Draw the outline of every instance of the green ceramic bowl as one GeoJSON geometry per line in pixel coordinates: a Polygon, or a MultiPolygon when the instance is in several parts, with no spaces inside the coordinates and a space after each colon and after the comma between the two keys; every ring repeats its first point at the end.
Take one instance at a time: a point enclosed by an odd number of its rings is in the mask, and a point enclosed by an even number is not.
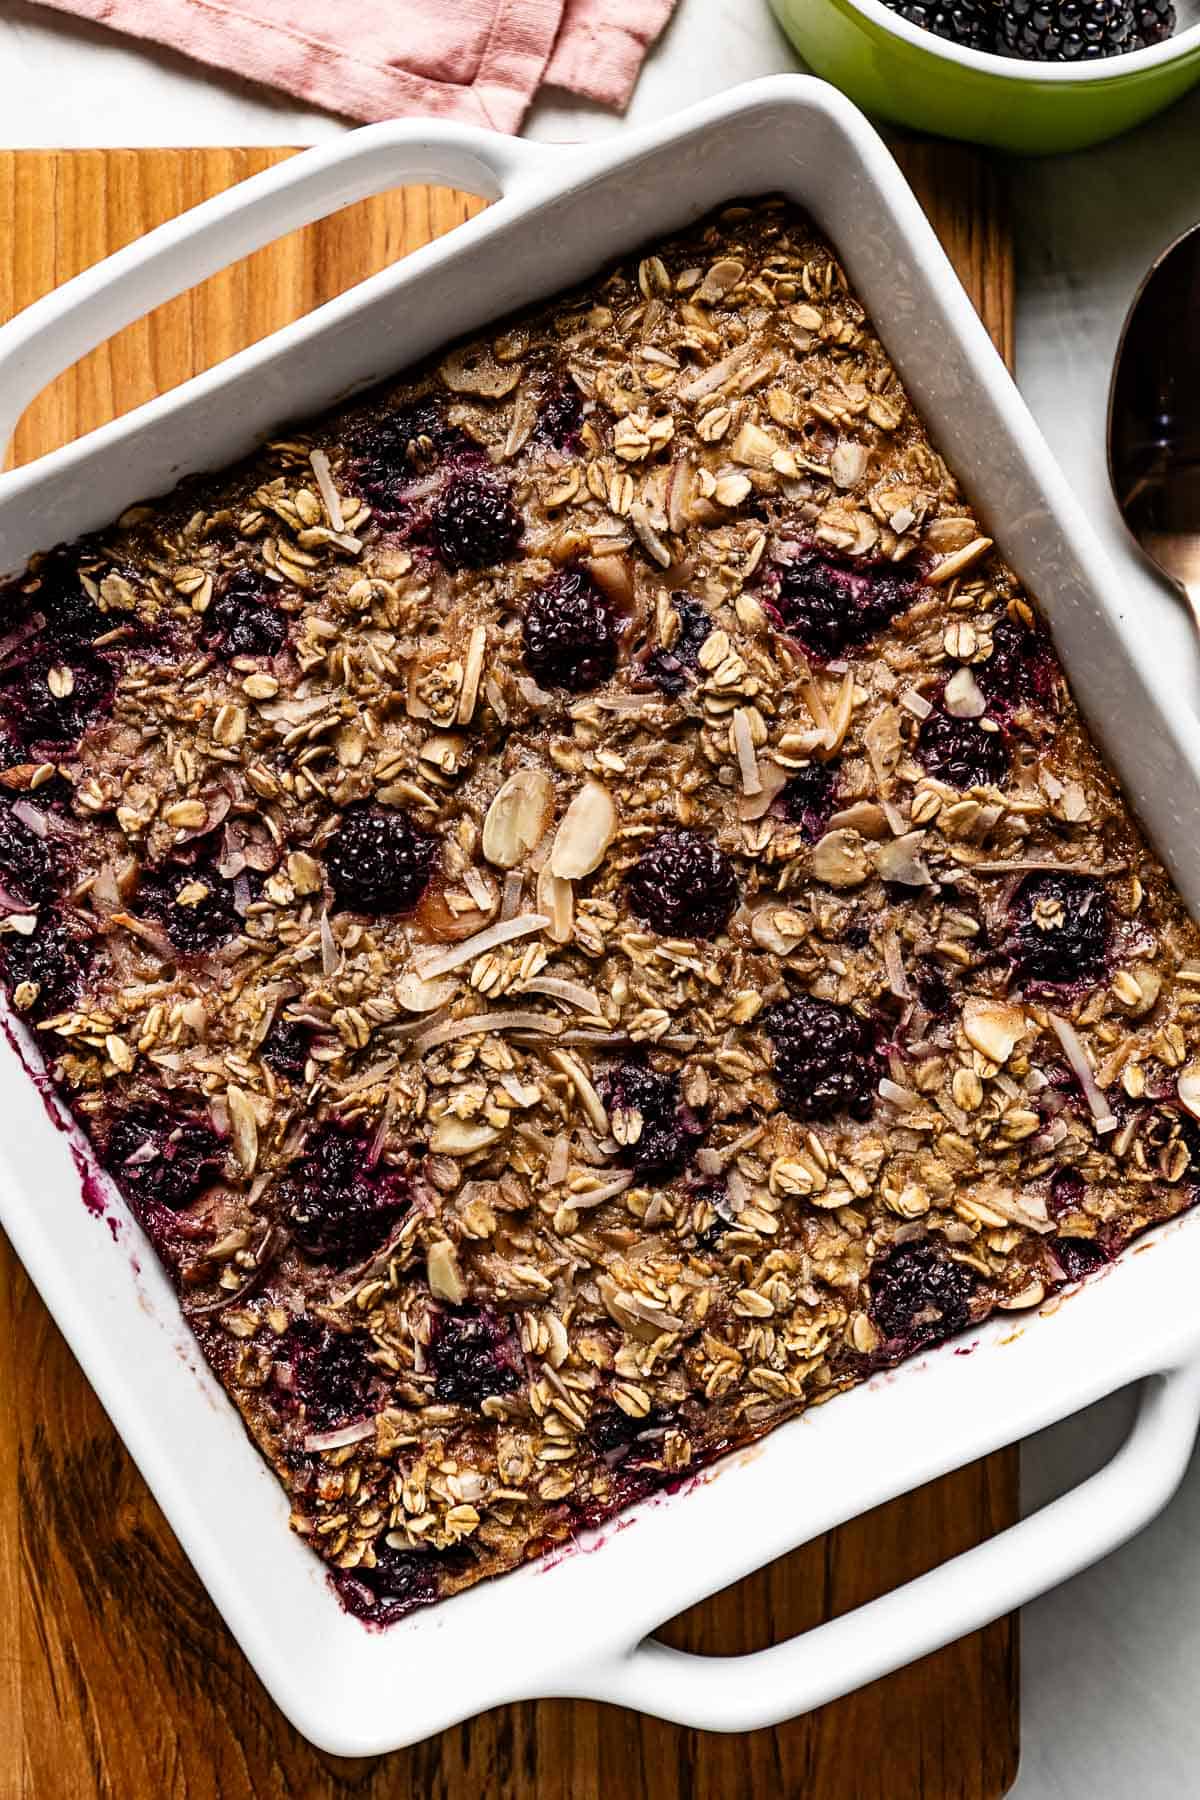
{"type": "Polygon", "coordinates": [[[1079,150],[1124,132],[1170,104],[1200,79],[1200,28],[1196,0],[1177,0],[1181,27],[1164,44],[1083,65],[1027,62],[962,48],[908,23],[877,0],[771,0],[780,22],[810,70],[834,84],[870,113],[914,129],[1027,154],[1079,150]]]}

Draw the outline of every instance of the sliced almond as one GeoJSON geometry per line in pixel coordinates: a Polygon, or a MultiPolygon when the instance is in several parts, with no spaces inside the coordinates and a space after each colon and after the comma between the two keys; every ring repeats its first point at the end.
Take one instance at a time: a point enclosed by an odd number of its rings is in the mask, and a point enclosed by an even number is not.
{"type": "Polygon", "coordinates": [[[946,711],[955,717],[968,718],[980,718],[986,710],[986,700],[970,668],[963,665],[946,682],[943,699],[946,711]]]}
{"type": "Polygon", "coordinates": [[[429,1140],[431,1150],[436,1154],[445,1154],[453,1156],[467,1156],[487,1148],[499,1140],[500,1131],[482,1122],[463,1120],[447,1114],[434,1125],[429,1140]]]}
{"type": "Polygon", "coordinates": [[[402,974],[396,983],[395,994],[397,1001],[406,1011],[417,1014],[423,1014],[434,1010],[454,997],[456,983],[450,979],[428,980],[410,970],[402,974]]]}
{"type": "Polygon", "coordinates": [[[574,797],[557,831],[549,862],[551,873],[560,879],[572,881],[586,877],[598,868],[617,831],[617,812],[610,793],[602,783],[590,778],[574,797]]]}
{"type": "Polygon", "coordinates": [[[427,1255],[427,1276],[430,1289],[435,1297],[458,1305],[466,1299],[468,1290],[462,1275],[455,1247],[449,1239],[437,1239],[429,1248],[427,1255]]]}
{"type": "Polygon", "coordinates": [[[246,1174],[254,1173],[258,1158],[258,1125],[255,1110],[249,1098],[241,1088],[231,1084],[226,1091],[226,1100],[234,1149],[243,1170],[246,1174]]]}
{"type": "Polygon", "coordinates": [[[548,827],[553,813],[554,789],[550,776],[542,769],[528,768],[519,770],[506,780],[491,802],[483,826],[482,845],[484,857],[495,866],[506,869],[514,868],[538,845],[548,827]]]}
{"type": "Polygon", "coordinates": [[[926,835],[924,831],[914,831],[881,844],[875,855],[875,867],[881,879],[911,887],[922,887],[932,884],[932,875],[919,853],[926,835]]]}
{"type": "Polygon", "coordinates": [[[1180,1073],[1177,1079],[1176,1088],[1178,1097],[1185,1110],[1194,1117],[1200,1119],[1200,1063],[1193,1063],[1186,1066],[1180,1073]]]}
{"type": "Polygon", "coordinates": [[[574,890],[570,881],[554,876],[548,862],[538,874],[537,893],[537,905],[540,913],[549,916],[550,922],[546,934],[555,943],[564,944],[570,941],[574,924],[574,890]]]}
{"type": "Polygon", "coordinates": [[[1027,1019],[1021,1008],[1006,1003],[969,999],[964,1006],[963,1017],[964,1032],[970,1045],[992,1063],[1003,1066],[1027,1028],[1027,1019]]]}
{"type": "Polygon", "coordinates": [[[982,535],[973,539],[963,547],[943,557],[926,578],[927,584],[933,586],[943,585],[973,567],[993,546],[993,540],[982,535]]]}

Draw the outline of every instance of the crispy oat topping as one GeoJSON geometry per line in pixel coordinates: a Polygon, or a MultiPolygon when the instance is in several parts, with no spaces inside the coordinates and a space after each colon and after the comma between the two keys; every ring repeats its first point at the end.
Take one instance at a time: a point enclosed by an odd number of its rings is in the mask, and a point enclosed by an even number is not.
{"type": "Polygon", "coordinates": [[[3,593],[0,622],[0,949],[10,998],[173,1277],[197,1336],[354,1611],[383,1622],[522,1561],[695,1465],[1001,1308],[1030,1308],[1193,1200],[1200,1173],[1200,941],[1081,725],[1042,622],[931,445],[831,250],[788,204],[742,205],[400,381],[36,565],[3,593]]]}

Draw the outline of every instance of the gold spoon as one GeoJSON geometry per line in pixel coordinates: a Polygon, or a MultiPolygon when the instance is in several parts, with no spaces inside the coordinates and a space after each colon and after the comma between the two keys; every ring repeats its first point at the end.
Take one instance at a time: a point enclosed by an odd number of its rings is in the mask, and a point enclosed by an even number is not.
{"type": "Polygon", "coordinates": [[[1200,225],[1183,234],[1156,260],[1135,296],[1125,322],[1115,361],[1109,399],[1108,454],[1111,485],[1125,524],[1145,553],[1182,593],[1200,629],[1200,225]]]}

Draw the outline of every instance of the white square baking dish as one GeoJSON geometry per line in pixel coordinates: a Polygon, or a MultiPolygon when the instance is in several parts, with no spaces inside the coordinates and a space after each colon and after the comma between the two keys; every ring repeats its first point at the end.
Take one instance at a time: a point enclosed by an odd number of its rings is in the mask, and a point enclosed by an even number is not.
{"type": "MultiPolygon", "coordinates": [[[[642,1504],[596,1554],[560,1554],[375,1634],[341,1611],[314,1556],[287,1529],[287,1502],[195,1348],[167,1280],[111,1186],[115,1237],[83,1207],[74,1149],[20,1063],[32,1052],[11,1024],[12,1046],[0,1052],[0,1219],[228,1623],[275,1699],[303,1733],[336,1754],[371,1754],[402,1746],[503,1701],[546,1695],[595,1696],[710,1729],[749,1729],[818,1705],[1004,1612],[1103,1554],[1145,1523],[1173,1492],[1191,1450],[1200,1404],[1194,1296],[1200,1271],[1200,1218],[1190,1215],[1135,1246],[1101,1279],[1037,1317],[1008,1315],[962,1342],[891,1373],[788,1426],[691,1483],[691,1492],[642,1504]],[[1139,1423],[1117,1459],[1071,1495],[910,1587],[778,1648],[738,1658],[693,1658],[643,1640],[665,1618],[833,1525],[1141,1378],[1139,1423]]],[[[834,242],[933,434],[1017,570],[1045,607],[1079,700],[1193,912],[1200,912],[1200,844],[1183,826],[1200,811],[1200,730],[1184,698],[1185,669],[1167,679],[1123,609],[1113,574],[908,188],[873,129],[829,86],[783,77],[738,90],[663,125],[593,149],[546,149],[447,125],[391,124],[359,131],[224,194],[84,274],[0,330],[0,419],[7,428],[53,374],[131,319],[270,238],[373,192],[409,181],[444,181],[498,199],[484,215],[251,350],[84,440],[0,480],[0,572],[16,571],[32,552],[104,524],[130,503],[235,458],[280,421],[308,413],[736,196],[782,190],[807,207],[834,242]]]]}

